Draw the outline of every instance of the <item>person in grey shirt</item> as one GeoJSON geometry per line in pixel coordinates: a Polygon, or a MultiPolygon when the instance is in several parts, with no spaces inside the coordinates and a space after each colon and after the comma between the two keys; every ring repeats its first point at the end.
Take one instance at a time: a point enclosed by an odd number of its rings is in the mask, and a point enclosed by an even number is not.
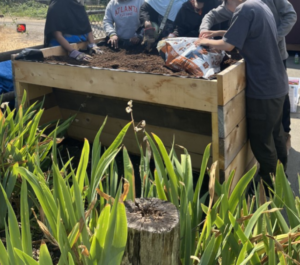
{"type": "Polygon", "coordinates": [[[276,174],[277,160],[280,160],[286,170],[287,158],[287,153],[282,122],[283,105],[289,89],[287,76],[277,43],[277,32],[275,20],[268,6],[260,0],[225,0],[225,4],[226,8],[234,12],[228,31],[216,31],[210,33],[210,37],[215,37],[219,36],[224,37],[220,40],[204,38],[200,38],[196,41],[195,45],[205,45],[217,49],[228,51],[237,48],[245,60],[247,81],[246,88],[246,111],[248,134],[252,151],[260,165],[259,175],[268,185],[272,186],[272,181],[269,174],[276,174]]]}
{"type": "MultiPolygon", "coordinates": [[[[281,57],[286,68],[286,59],[288,58],[288,54],[286,48],[285,36],[290,32],[297,20],[297,15],[293,7],[289,1],[285,0],[262,0],[270,9],[273,14],[276,23],[277,29],[278,41],[278,45],[280,52],[281,57]]],[[[200,37],[207,36],[214,25],[231,19],[234,13],[225,7],[224,3],[216,8],[211,10],[203,19],[199,29],[200,37]]],[[[283,123],[287,145],[288,149],[290,146],[290,106],[289,97],[287,96],[285,100],[282,123],[283,123]]]]}

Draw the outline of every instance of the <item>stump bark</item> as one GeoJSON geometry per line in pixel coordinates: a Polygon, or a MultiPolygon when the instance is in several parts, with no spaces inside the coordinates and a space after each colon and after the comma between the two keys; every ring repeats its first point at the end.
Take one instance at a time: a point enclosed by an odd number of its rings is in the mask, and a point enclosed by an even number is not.
{"type": "Polygon", "coordinates": [[[146,199],[136,199],[135,202],[127,201],[125,203],[128,225],[128,236],[126,249],[124,253],[123,260],[121,265],[179,265],[180,263],[179,251],[180,239],[179,214],[175,206],[168,202],[160,200],[156,198],[146,199]]]}

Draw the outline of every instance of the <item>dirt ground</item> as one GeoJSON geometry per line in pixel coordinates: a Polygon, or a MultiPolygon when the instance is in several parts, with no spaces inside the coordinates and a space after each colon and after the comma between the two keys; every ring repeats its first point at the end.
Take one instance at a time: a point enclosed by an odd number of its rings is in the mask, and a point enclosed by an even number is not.
{"type": "Polygon", "coordinates": [[[26,18],[11,18],[5,17],[0,19],[0,53],[3,52],[34,46],[43,44],[44,34],[44,28],[45,20],[37,20],[26,18]],[[16,23],[25,23],[27,28],[27,33],[18,33],[16,30],[16,23]]]}

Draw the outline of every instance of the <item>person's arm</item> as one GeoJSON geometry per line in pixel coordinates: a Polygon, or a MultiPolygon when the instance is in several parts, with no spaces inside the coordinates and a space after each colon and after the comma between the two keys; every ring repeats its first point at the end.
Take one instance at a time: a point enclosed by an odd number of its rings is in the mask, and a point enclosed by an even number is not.
{"type": "Polygon", "coordinates": [[[206,38],[221,37],[223,37],[226,33],[228,31],[222,30],[213,31],[211,30],[207,30],[209,31],[205,31],[202,35],[201,37],[206,38]]]}
{"type": "Polygon", "coordinates": [[[89,32],[87,37],[88,41],[89,45],[88,43],[88,47],[87,49],[89,50],[90,54],[94,53],[98,54],[102,54],[104,52],[95,44],[94,35],[93,37],[93,32],[89,32]]]}
{"type": "Polygon", "coordinates": [[[230,52],[231,51],[236,47],[231,44],[226,42],[222,39],[220,40],[216,40],[204,38],[201,38],[195,42],[195,45],[198,45],[209,46],[209,48],[213,48],[218,50],[222,50],[230,52]]]}
{"type": "Polygon", "coordinates": [[[114,26],[114,21],[112,13],[113,12],[111,6],[113,6],[109,3],[106,9],[104,19],[103,18],[104,29],[106,33],[107,36],[109,37],[108,44],[111,44],[111,47],[118,48],[118,38],[115,27],[114,26]]]}
{"type": "Polygon", "coordinates": [[[200,26],[199,33],[200,31],[200,37],[202,33],[209,30],[216,24],[221,23],[228,20],[232,18],[233,13],[225,8],[224,4],[221,5],[217,7],[218,8],[213,9],[205,15],[200,26]]]}
{"type": "Polygon", "coordinates": [[[175,37],[179,37],[186,36],[187,30],[185,26],[184,25],[185,20],[184,11],[186,9],[182,8],[178,11],[174,24],[175,24],[175,28],[172,34],[174,34],[175,37]]]}
{"type": "Polygon", "coordinates": [[[65,39],[61,31],[55,31],[53,34],[53,35],[60,45],[66,50],[67,50],[68,54],[70,57],[80,61],[90,61],[92,57],[86,54],[80,52],[72,47],[69,42],[65,39]]]}
{"type": "Polygon", "coordinates": [[[93,35],[93,33],[91,32],[89,32],[87,37],[89,45],[90,44],[94,44],[95,42],[93,35]]]}
{"type": "Polygon", "coordinates": [[[107,36],[110,37],[114,35],[117,35],[114,25],[114,20],[112,15],[111,4],[108,4],[108,5],[105,11],[105,15],[103,19],[104,30],[105,30],[107,36]]]}
{"type": "Polygon", "coordinates": [[[277,28],[278,33],[278,37],[285,37],[290,32],[297,20],[297,15],[292,5],[289,1],[285,0],[274,0],[274,3],[278,12],[280,16],[280,23],[277,28]]]}
{"type": "Polygon", "coordinates": [[[53,34],[54,37],[61,46],[70,53],[71,52],[74,50],[70,44],[64,37],[62,33],[63,32],[57,31],[56,30],[53,34]]]}
{"type": "Polygon", "coordinates": [[[152,21],[154,16],[156,13],[156,11],[146,2],[144,2],[141,7],[140,10],[139,21],[140,19],[140,25],[143,27],[150,27],[151,25],[151,21],[152,21]]]}

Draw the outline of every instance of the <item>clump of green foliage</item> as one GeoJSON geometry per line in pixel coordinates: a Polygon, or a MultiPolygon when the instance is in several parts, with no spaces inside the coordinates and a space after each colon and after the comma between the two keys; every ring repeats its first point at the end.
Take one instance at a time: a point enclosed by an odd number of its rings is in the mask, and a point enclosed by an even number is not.
{"type": "Polygon", "coordinates": [[[46,18],[48,7],[47,5],[37,2],[33,0],[30,0],[23,3],[7,2],[0,2],[0,14],[21,17],[28,17],[32,18],[41,19],[46,18]]]}

